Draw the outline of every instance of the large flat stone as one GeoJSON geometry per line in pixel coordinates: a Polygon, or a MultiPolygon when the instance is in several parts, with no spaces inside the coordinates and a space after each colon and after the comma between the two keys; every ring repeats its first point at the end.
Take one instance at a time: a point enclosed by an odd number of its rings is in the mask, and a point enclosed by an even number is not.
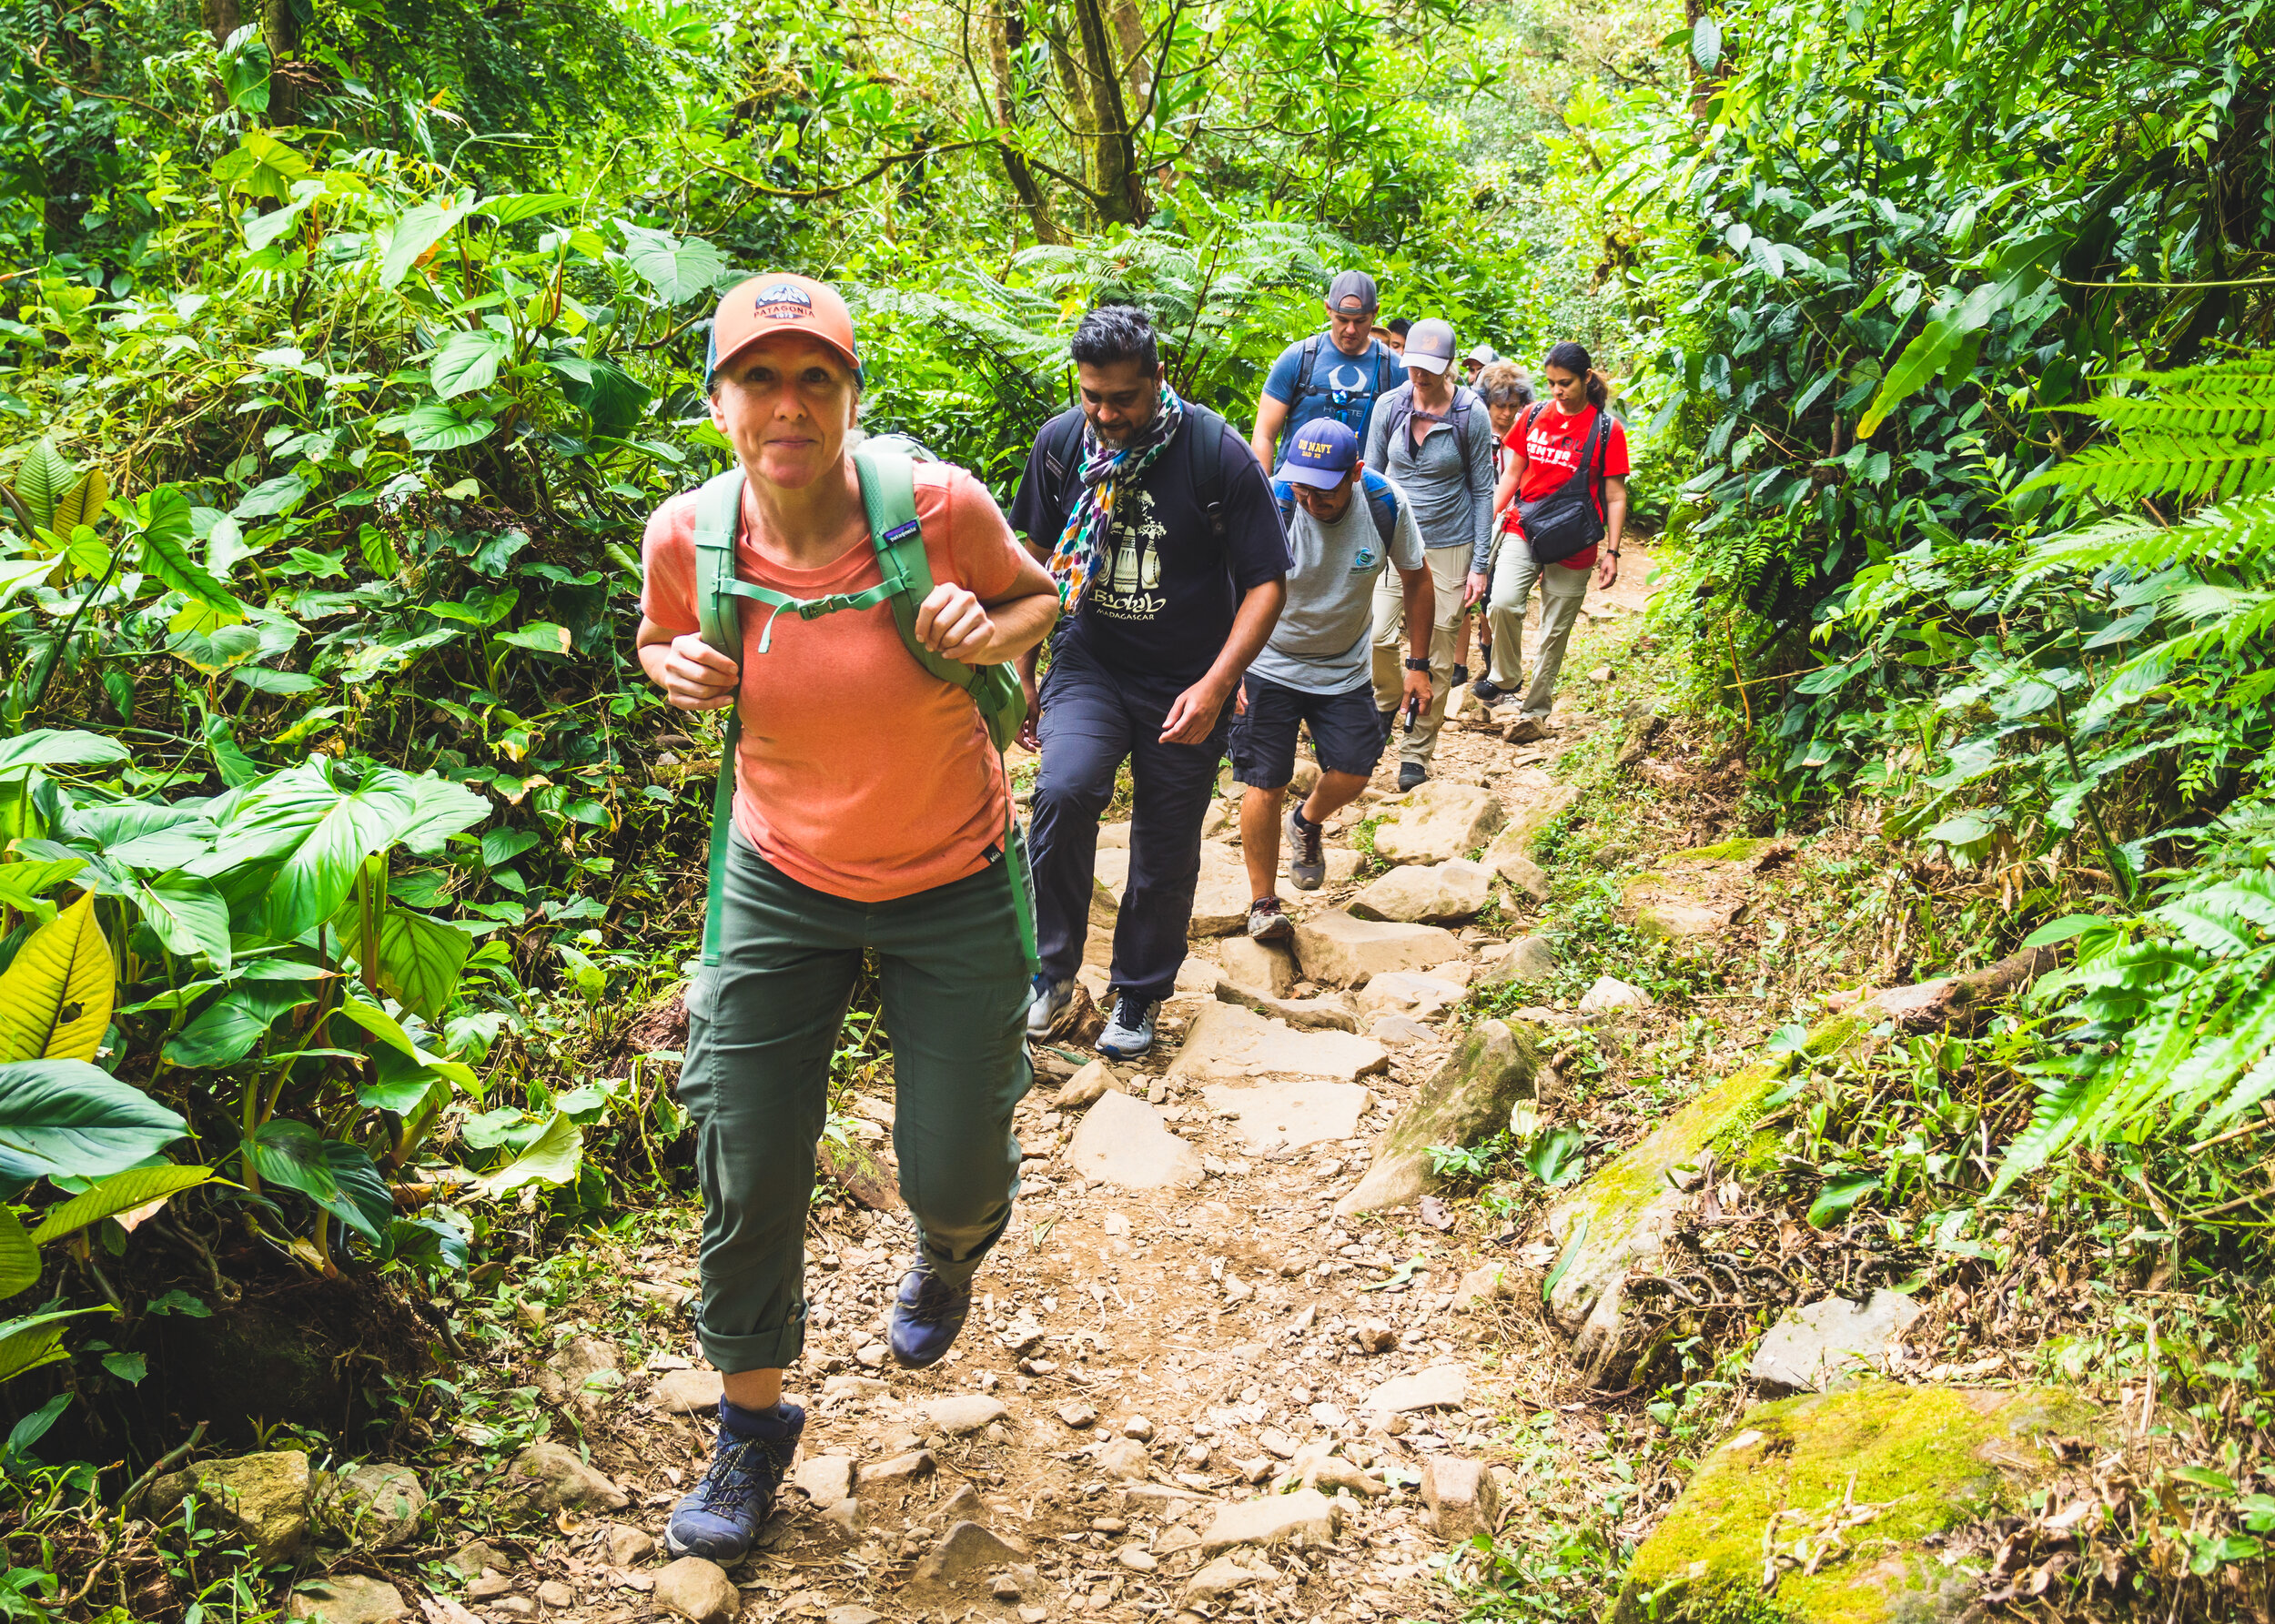
{"type": "Polygon", "coordinates": [[[1411,1203],[1433,1185],[1431,1146],[1473,1145],[1505,1128],[1512,1104],[1533,1096],[1540,1061],[1530,1036],[1496,1019],[1479,1022],[1384,1133],[1370,1167],[1359,1185],[1335,1205],[1340,1215],[1378,1211],[1411,1203]]]}
{"type": "Polygon", "coordinates": [[[1458,856],[1438,863],[1400,865],[1366,886],[1348,906],[1356,917],[1407,923],[1455,923],[1473,918],[1490,902],[1491,873],[1480,863],[1458,856]]]}
{"type": "Polygon", "coordinates": [[[1168,1073],[1172,1078],[1229,1081],[1273,1074],[1349,1082],[1388,1070],[1388,1054],[1380,1044],[1345,1032],[1299,1032],[1239,1004],[1218,1002],[1203,1006],[1194,1018],[1183,1045],[1168,1073]]]}
{"type": "Polygon", "coordinates": [[[148,1488],[141,1505],[142,1513],[157,1520],[169,1515],[193,1492],[201,1501],[200,1523],[227,1529],[253,1548],[257,1561],[262,1565],[298,1554],[308,1527],[314,1482],[308,1455],[302,1450],[262,1452],[204,1462],[159,1478],[148,1488]]]}
{"type": "Polygon", "coordinates": [[[1557,784],[1510,801],[1505,820],[1481,859],[1487,867],[1505,878],[1512,878],[1502,870],[1501,859],[1512,853],[1528,857],[1540,831],[1575,803],[1580,794],[1577,785],[1557,784]]]}
{"type": "Polygon", "coordinates": [[[1314,1081],[1271,1082],[1250,1087],[1212,1085],[1204,1089],[1206,1102],[1213,1114],[1233,1115],[1248,1145],[1260,1152],[1354,1137],[1371,1097],[1369,1089],[1357,1084],[1314,1081]]]}
{"type": "Polygon", "coordinates": [[[1415,1373],[1385,1380],[1370,1391],[1361,1402],[1361,1408],[1384,1415],[1432,1408],[1455,1408],[1462,1407],[1467,1397],[1467,1370],[1460,1365],[1438,1365],[1415,1373]]]}
{"type": "Polygon", "coordinates": [[[1299,1547],[1332,1544],[1340,1510],[1337,1503],[1312,1488],[1218,1507],[1200,1546],[1205,1557],[1242,1546],[1272,1546],[1288,1543],[1299,1547]]]}
{"type": "Polygon", "coordinates": [[[963,1584],[974,1580],[991,1568],[1016,1564],[1028,1555],[1024,1546],[1010,1542],[975,1521],[959,1521],[946,1530],[920,1561],[912,1580],[918,1587],[963,1584]]]}
{"type": "Polygon", "coordinates": [[[1409,1014],[1425,1022],[1462,999],[1465,988],[1445,978],[1415,972],[1393,972],[1373,976],[1357,997],[1360,1009],[1368,1014],[1389,1012],[1409,1014]]]}
{"type": "Polygon", "coordinates": [[[659,1377],[651,1391],[650,1398],[656,1407],[670,1414],[695,1414],[714,1412],[723,1394],[723,1377],[716,1370],[690,1368],[667,1372],[659,1377]]]}
{"type": "Polygon", "coordinates": [[[961,1437],[975,1433],[1010,1415],[1007,1407],[1000,1400],[986,1395],[952,1395],[921,1400],[916,1407],[930,1425],[951,1436],[961,1437]]]}
{"type": "Polygon", "coordinates": [[[1558,969],[1554,950],[1546,937],[1528,935],[1480,953],[1477,984],[1490,986],[1512,983],[1530,983],[1549,980],[1558,969]]]}
{"type": "Polygon", "coordinates": [[[1343,911],[1327,911],[1304,921],[1297,926],[1295,953],[1307,977],[1323,984],[1360,987],[1375,974],[1397,971],[1423,970],[1462,957],[1461,944],[1451,932],[1431,925],[1363,921],[1343,911]]]}
{"type": "Polygon", "coordinates": [[[353,1574],[339,1574],[308,1581],[293,1589],[285,1616],[293,1620],[323,1620],[325,1624],[390,1624],[409,1612],[395,1584],[380,1579],[353,1574]]]}
{"type": "MultiPolygon", "coordinates": [[[[1204,840],[1201,849],[1201,869],[1196,892],[1188,934],[1197,938],[1229,936],[1244,931],[1252,897],[1243,861],[1238,850],[1220,841],[1204,840]]],[[[1094,872],[1097,881],[1110,895],[1117,912],[1126,892],[1131,856],[1127,847],[1099,849],[1094,872]]]]}
{"type": "Polygon", "coordinates": [[[1297,1031],[1337,1031],[1357,1033],[1358,1017],[1340,996],[1325,996],[1306,1000],[1273,998],[1220,977],[1216,985],[1215,995],[1219,1002],[1244,1007],[1269,1020],[1280,1021],[1297,1031]]]}
{"type": "Polygon", "coordinates": [[[1374,843],[1377,855],[1389,863],[1441,863],[1453,858],[1467,858],[1504,822],[1505,812],[1501,800],[1479,786],[1431,779],[1414,790],[1392,817],[1376,827],[1374,843]]]}
{"type": "Polygon", "coordinates": [[[1748,1374],[1767,1395],[1776,1397],[1798,1391],[1821,1391],[1848,1384],[1861,1372],[1884,1372],[1904,1328],[1922,1311],[1908,1297],[1891,1290],[1878,1289],[1862,1305],[1836,1296],[1787,1311],[1764,1335],[1751,1362],[1748,1374]]]}
{"type": "Polygon", "coordinates": [[[1067,1152],[1068,1161],[1086,1179],[1112,1184],[1127,1189],[1188,1187],[1201,1183],[1205,1175],[1198,1149],[1170,1132],[1160,1115],[1143,1101],[1118,1092],[1108,1092],[1092,1105],[1077,1129],[1067,1152]]]}

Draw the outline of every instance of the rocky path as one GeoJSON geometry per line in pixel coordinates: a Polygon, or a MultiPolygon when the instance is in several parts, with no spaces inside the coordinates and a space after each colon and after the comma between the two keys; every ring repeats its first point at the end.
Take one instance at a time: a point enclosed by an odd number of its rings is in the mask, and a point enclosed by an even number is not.
{"type": "MultiPolygon", "coordinates": [[[[1520,748],[1472,718],[1446,731],[1431,782],[1410,798],[1394,793],[1395,758],[1332,827],[1330,886],[1285,895],[1300,928],[1293,953],[1249,943],[1234,818],[1215,815],[1192,947],[1155,1053],[1135,1066],[1109,1066],[1067,1038],[1037,1049],[1038,1083],[1016,1122],[1028,1157],[1013,1226],[976,1283],[974,1317],[947,1361],[921,1374],[893,1367],[879,1337],[907,1245],[905,1216],[844,1200],[818,1210],[810,1242],[811,1337],[790,1387],[810,1416],[794,1481],[758,1553],[730,1574],[693,1558],[664,1565],[655,1546],[670,1503],[703,1468],[719,1377],[703,1366],[683,1316],[693,1257],[678,1242],[614,1257],[644,1337],[571,1336],[551,1348],[538,1379],[561,1422],[521,1457],[504,1487],[545,1518],[463,1546],[414,1585],[431,1624],[547,1618],[623,1624],[677,1612],[713,1624],[731,1619],[1407,1619],[1451,1617],[1432,1561],[1526,1492],[1509,1458],[1508,1433],[1578,1392],[1534,1322],[1499,1312],[1497,1280],[1512,1250],[1487,1215],[1423,1195],[1428,1145],[1486,1136],[1544,1082],[1535,1051],[1462,1036],[1456,1014],[1470,986],[1547,973],[1553,961],[1522,928],[1548,890],[1528,846],[1573,793],[1556,776],[1562,752],[1620,718],[1592,715],[1592,670],[1644,602],[1643,559],[1575,638],[1558,732],[1520,748]],[[1360,878],[1360,831],[1390,868],[1360,878]]],[[[873,1158],[884,1153],[893,1103],[882,1090],[854,1098],[848,1136],[873,1158]]],[[[1102,841],[1097,923],[1109,925],[1118,880],[1112,829],[1102,841]]],[[[359,1624],[344,1590],[295,1605],[359,1624]]]]}

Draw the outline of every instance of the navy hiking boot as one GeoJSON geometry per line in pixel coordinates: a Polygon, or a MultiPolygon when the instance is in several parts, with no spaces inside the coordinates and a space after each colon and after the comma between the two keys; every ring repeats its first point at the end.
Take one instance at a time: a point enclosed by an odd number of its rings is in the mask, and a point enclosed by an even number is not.
{"type": "Polygon", "coordinates": [[[888,1319],[887,1340],[895,1362],[911,1369],[932,1366],[945,1355],[965,1322],[970,1305],[970,1288],[951,1286],[934,1272],[928,1262],[920,1256],[904,1277],[888,1319]]]}
{"type": "Polygon", "coordinates": [[[673,1507],[665,1533],[666,1550],[672,1556],[694,1555],[731,1567],[746,1554],[773,1508],[774,1498],[796,1451],[805,1418],[802,1407],[783,1402],[771,1411],[742,1411],[721,1399],[720,1427],[714,1458],[703,1480],[673,1507]]]}

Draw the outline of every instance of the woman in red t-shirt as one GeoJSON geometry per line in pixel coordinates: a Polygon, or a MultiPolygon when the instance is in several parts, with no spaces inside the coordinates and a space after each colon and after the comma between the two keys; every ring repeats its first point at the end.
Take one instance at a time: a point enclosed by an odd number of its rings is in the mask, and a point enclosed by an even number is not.
{"type": "Polygon", "coordinates": [[[1537,581],[1542,600],[1542,628],[1532,681],[1523,692],[1520,723],[1511,737],[1542,737],[1561,666],[1593,567],[1596,585],[1607,589],[1616,580],[1627,503],[1625,478],[1631,467],[1623,427],[1606,411],[1607,388],[1583,346],[1567,340],[1551,348],[1541,369],[1549,399],[1525,412],[1503,441],[1509,454],[1494,499],[1495,513],[1513,534],[1500,547],[1491,576],[1473,572],[1468,579],[1469,601],[1485,599],[1493,650],[1491,670],[1471,691],[1489,707],[1515,693],[1522,672],[1524,608],[1537,581]],[[1550,497],[1572,479],[1586,450],[1589,479],[1601,481],[1586,493],[1602,531],[1602,540],[1553,561],[1542,562],[1524,537],[1521,506],[1550,497]],[[1599,417],[1603,418],[1603,436],[1591,447],[1599,417]]]}

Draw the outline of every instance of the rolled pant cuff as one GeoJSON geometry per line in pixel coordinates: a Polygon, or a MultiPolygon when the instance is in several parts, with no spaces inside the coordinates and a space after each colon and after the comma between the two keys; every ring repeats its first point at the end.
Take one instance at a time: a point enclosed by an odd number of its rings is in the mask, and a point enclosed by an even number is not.
{"type": "Polygon", "coordinates": [[[705,1358],[722,1373],[731,1375],[745,1371],[788,1368],[802,1354],[806,1326],[803,1305],[795,1317],[780,1326],[739,1335],[717,1334],[698,1326],[698,1340],[705,1358]]]}

